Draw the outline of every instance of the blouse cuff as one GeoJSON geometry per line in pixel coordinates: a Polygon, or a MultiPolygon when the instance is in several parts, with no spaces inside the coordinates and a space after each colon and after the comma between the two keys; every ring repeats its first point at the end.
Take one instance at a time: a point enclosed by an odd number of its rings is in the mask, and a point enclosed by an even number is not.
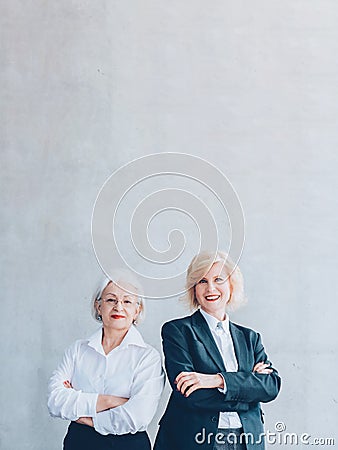
{"type": "Polygon", "coordinates": [[[95,414],[93,418],[94,429],[99,433],[103,435],[112,434],[117,434],[111,418],[110,410],[106,410],[95,414]]]}
{"type": "Polygon", "coordinates": [[[98,396],[100,394],[94,393],[85,393],[81,392],[80,394],[78,403],[77,408],[77,413],[78,417],[93,417],[96,413],[96,408],[98,396]]]}

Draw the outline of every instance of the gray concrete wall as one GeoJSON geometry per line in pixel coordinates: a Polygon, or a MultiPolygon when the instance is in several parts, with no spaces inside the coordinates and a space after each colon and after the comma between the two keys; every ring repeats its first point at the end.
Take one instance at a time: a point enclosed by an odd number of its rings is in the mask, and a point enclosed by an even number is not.
{"type": "MultiPolygon", "coordinates": [[[[90,335],[96,327],[89,314],[89,298],[99,270],[91,245],[90,224],[92,208],[100,186],[115,169],[135,158],[149,153],[170,151],[185,152],[200,156],[217,165],[230,178],[242,202],[246,218],[246,242],[241,264],[249,300],[248,306],[231,317],[236,321],[261,331],[268,353],[283,376],[283,390],[278,400],[265,406],[267,428],[273,432],[275,422],[284,421],[289,432],[308,433],[315,437],[336,437],[337,395],[336,381],[337,317],[337,217],[338,9],[336,0],[206,2],[194,1],[63,1],[58,2],[1,0],[1,187],[3,210],[1,221],[2,312],[1,316],[2,366],[1,398],[2,410],[0,447],[5,450],[59,450],[67,423],[49,418],[46,406],[46,383],[66,347],[77,338],[90,335]]],[[[145,339],[160,350],[159,328],[163,322],[186,312],[175,300],[148,302],[148,317],[142,328],[145,339]]],[[[156,427],[156,419],[150,430],[153,437],[156,427]]]]}

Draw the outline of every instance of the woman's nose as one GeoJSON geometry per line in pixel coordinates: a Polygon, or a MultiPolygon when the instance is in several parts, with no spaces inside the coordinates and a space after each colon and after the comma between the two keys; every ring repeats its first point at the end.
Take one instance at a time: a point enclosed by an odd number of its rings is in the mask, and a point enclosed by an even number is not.
{"type": "Polygon", "coordinates": [[[208,287],[207,291],[210,292],[215,292],[216,290],[216,286],[213,282],[209,282],[211,283],[208,283],[208,287]]]}
{"type": "Polygon", "coordinates": [[[123,301],[121,300],[116,300],[116,304],[114,305],[114,309],[118,311],[124,310],[123,309],[123,301]]]}

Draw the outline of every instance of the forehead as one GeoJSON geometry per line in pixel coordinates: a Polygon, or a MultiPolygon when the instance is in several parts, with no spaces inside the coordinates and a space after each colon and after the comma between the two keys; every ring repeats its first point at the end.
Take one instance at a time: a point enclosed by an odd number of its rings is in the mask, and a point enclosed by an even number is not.
{"type": "Polygon", "coordinates": [[[206,274],[205,277],[212,277],[221,275],[225,277],[227,276],[225,268],[225,263],[224,261],[221,261],[214,263],[210,269],[206,274]]]}
{"type": "Polygon", "coordinates": [[[136,296],[137,294],[136,288],[127,282],[123,281],[118,281],[117,283],[111,282],[108,284],[102,292],[102,296],[109,294],[111,295],[122,296],[128,295],[129,296],[133,295],[136,296]]]}

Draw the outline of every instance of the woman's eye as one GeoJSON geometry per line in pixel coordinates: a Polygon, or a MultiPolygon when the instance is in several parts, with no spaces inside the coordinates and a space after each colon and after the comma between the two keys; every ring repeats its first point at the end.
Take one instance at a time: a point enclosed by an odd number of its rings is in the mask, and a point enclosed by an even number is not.
{"type": "Polygon", "coordinates": [[[125,300],[124,303],[129,305],[129,304],[133,303],[129,300],[125,300]]]}
{"type": "Polygon", "coordinates": [[[223,278],[219,277],[218,277],[214,280],[218,283],[222,283],[224,280],[223,278]]]}
{"type": "Polygon", "coordinates": [[[204,279],[203,279],[199,281],[199,285],[200,284],[208,282],[204,279]]]}

